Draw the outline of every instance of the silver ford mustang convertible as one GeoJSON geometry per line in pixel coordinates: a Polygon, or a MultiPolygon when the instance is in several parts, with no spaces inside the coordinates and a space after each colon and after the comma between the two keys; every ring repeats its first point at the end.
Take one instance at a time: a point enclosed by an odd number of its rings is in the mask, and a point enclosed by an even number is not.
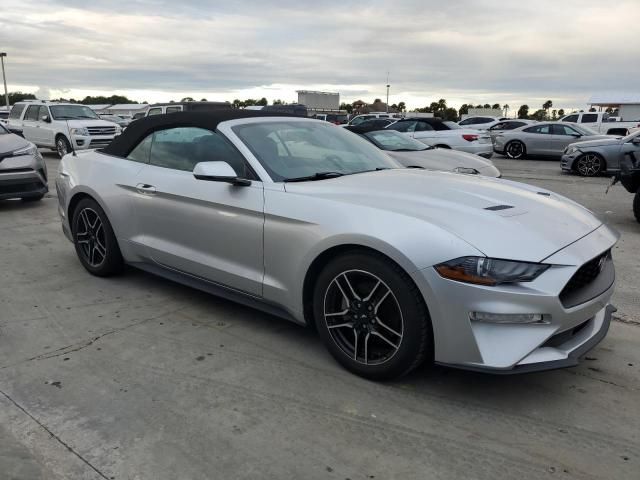
{"type": "Polygon", "coordinates": [[[334,358],[352,372],[373,379],[395,378],[410,371],[425,361],[498,373],[516,373],[570,366],[606,335],[613,307],[608,304],[614,288],[614,272],[611,251],[619,236],[586,209],[568,199],[539,188],[491,178],[404,168],[364,139],[325,122],[250,111],[177,113],[151,117],[135,122],[105,150],[63,157],[56,182],[63,230],[74,245],[81,264],[93,275],[114,275],[127,264],[315,328],[334,358]]]}

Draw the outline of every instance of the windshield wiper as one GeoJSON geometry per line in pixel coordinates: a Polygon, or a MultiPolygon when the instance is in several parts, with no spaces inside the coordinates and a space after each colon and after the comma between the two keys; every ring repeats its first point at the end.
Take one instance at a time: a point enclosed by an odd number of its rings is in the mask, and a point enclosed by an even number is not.
{"type": "Polygon", "coordinates": [[[287,178],[283,179],[284,182],[297,182],[310,181],[314,181],[333,178],[339,177],[344,175],[343,173],[335,171],[328,171],[326,172],[318,172],[312,175],[299,177],[287,178]]]}

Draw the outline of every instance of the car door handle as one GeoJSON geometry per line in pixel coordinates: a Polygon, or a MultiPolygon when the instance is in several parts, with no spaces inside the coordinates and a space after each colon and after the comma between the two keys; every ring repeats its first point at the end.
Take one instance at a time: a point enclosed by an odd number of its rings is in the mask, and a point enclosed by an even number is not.
{"type": "Polygon", "coordinates": [[[156,193],[156,189],[153,185],[146,184],[141,183],[136,185],[136,188],[139,193],[150,195],[156,193]]]}

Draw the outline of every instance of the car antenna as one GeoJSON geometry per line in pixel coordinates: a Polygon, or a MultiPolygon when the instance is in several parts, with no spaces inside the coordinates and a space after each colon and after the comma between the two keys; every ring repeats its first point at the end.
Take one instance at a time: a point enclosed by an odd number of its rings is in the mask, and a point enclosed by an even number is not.
{"type": "Polygon", "coordinates": [[[65,119],[69,135],[69,142],[71,146],[72,154],[74,157],[77,156],[73,143],[72,135],[71,134],[68,119],[69,118],[65,119]]]}

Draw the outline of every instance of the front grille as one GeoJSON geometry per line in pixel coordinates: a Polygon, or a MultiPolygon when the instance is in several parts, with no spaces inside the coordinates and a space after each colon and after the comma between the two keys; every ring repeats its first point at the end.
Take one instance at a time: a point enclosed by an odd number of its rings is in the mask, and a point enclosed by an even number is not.
{"type": "Polygon", "coordinates": [[[114,125],[113,127],[109,126],[98,126],[94,127],[87,127],[87,129],[90,135],[93,136],[111,135],[115,135],[116,131],[116,127],[114,125]]]}
{"type": "Polygon", "coordinates": [[[111,139],[91,139],[89,143],[89,148],[98,148],[105,147],[111,143],[111,139]]]}
{"type": "Polygon", "coordinates": [[[577,334],[584,329],[591,320],[591,318],[578,325],[570,329],[560,333],[554,335],[547,340],[541,347],[558,347],[570,340],[577,334]]]}
{"type": "Polygon", "coordinates": [[[610,260],[611,253],[610,249],[581,266],[571,278],[560,294],[560,299],[565,306],[568,306],[568,299],[575,296],[575,294],[586,287],[590,286],[600,275],[606,263],[610,260]]]}

